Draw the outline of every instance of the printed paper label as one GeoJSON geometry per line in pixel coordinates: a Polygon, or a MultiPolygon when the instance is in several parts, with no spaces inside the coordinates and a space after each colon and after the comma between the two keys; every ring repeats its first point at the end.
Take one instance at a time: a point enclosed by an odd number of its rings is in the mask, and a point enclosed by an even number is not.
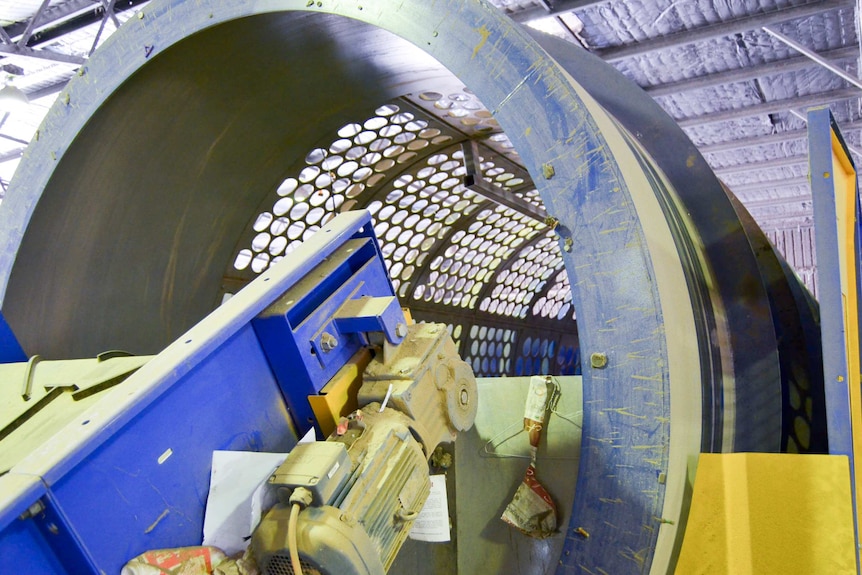
{"type": "Polygon", "coordinates": [[[431,484],[430,494],[424,505],[409,534],[411,539],[429,542],[450,542],[450,527],[446,486],[446,475],[439,474],[430,476],[431,484]]]}

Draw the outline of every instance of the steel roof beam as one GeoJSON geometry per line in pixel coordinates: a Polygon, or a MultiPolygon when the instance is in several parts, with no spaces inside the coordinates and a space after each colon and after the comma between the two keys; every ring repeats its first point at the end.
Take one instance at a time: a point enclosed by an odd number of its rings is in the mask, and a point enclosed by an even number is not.
{"type": "MultiPolygon", "coordinates": [[[[795,213],[785,217],[778,217],[774,215],[760,216],[753,217],[765,233],[801,228],[810,227],[813,223],[813,215],[810,213],[795,213]]],[[[795,268],[797,271],[814,269],[816,266],[802,268],[802,267],[795,268]]]]}
{"type": "Polygon", "coordinates": [[[555,2],[550,2],[550,11],[543,6],[522,10],[508,14],[515,22],[526,23],[555,15],[567,13],[576,10],[588,8],[594,6],[608,3],[611,0],[559,0],[555,2]]]}
{"type": "MultiPolygon", "coordinates": [[[[51,41],[78,30],[88,25],[100,22],[104,17],[104,6],[101,0],[71,0],[60,5],[47,7],[27,43],[31,47],[51,41]]],[[[150,0],[121,0],[115,3],[113,10],[114,15],[133,9],[150,0]]],[[[5,34],[13,40],[20,40],[26,29],[26,23],[16,23],[4,28],[5,34]]]]}
{"type": "Polygon", "coordinates": [[[4,153],[0,153],[0,164],[19,159],[23,154],[27,147],[12,150],[4,153]]]}
{"type": "Polygon", "coordinates": [[[62,91],[67,84],[69,80],[63,80],[38,88],[31,90],[24,90],[28,98],[31,102],[45,97],[55,95],[62,91]]]}
{"type": "Polygon", "coordinates": [[[20,38],[17,42],[18,46],[25,47],[39,21],[47,7],[49,6],[50,0],[44,0],[37,11],[28,22],[26,27],[20,38]]]}
{"type": "Polygon", "coordinates": [[[87,59],[81,57],[42,50],[33,50],[34,46],[46,43],[89,25],[103,20],[107,17],[116,20],[116,14],[134,8],[148,0],[124,0],[117,6],[114,0],[107,2],[103,0],[71,0],[56,6],[47,6],[35,14],[29,21],[14,24],[0,29],[0,56],[5,55],[52,61],[78,66],[82,65],[87,59]],[[106,6],[112,10],[105,15],[106,6]]]}
{"type": "Polygon", "coordinates": [[[848,73],[844,70],[834,65],[825,58],[823,54],[819,54],[786,36],[765,26],[761,29],[774,38],[808,58],[820,66],[837,75],[846,81],[862,90],[862,81],[858,78],[848,73]]]}
{"type": "Polygon", "coordinates": [[[788,212],[763,213],[751,214],[758,223],[769,222],[773,222],[771,229],[776,230],[796,227],[800,224],[813,224],[813,213],[812,209],[802,210],[803,211],[795,210],[788,212]]]}
{"type": "Polygon", "coordinates": [[[85,62],[85,58],[68,54],[63,54],[46,50],[37,50],[27,47],[23,47],[17,44],[10,45],[6,44],[0,44],[0,54],[11,56],[41,60],[45,60],[77,66],[81,65],[85,62]]]}
{"type": "MultiPolygon", "coordinates": [[[[41,11],[41,21],[38,28],[34,28],[35,30],[48,27],[54,24],[76,15],[82,11],[91,8],[97,8],[100,4],[99,0],[71,0],[52,6],[48,6],[45,10],[41,11]]],[[[3,28],[10,37],[20,39],[25,33],[32,20],[15,23],[3,28]]]]}
{"type": "Polygon", "coordinates": [[[801,224],[813,224],[813,212],[793,212],[789,214],[765,214],[754,216],[758,223],[765,222],[777,222],[770,226],[768,230],[780,230],[797,227],[801,224]]]}
{"type": "Polygon", "coordinates": [[[848,5],[847,0],[819,0],[797,6],[751,15],[706,26],[632,43],[596,50],[594,53],[606,61],[613,62],[693,43],[730,36],[791,20],[809,17],[825,11],[848,5]]]}
{"type": "MultiPolygon", "coordinates": [[[[752,80],[757,78],[799,71],[812,68],[814,63],[804,56],[796,56],[757,65],[714,73],[670,83],[644,87],[645,91],[654,98],[687,91],[752,80]]],[[[821,53],[821,57],[835,61],[858,58],[859,54],[858,46],[848,46],[821,53]]]]}
{"type": "Polygon", "coordinates": [[[6,134],[0,133],[0,139],[2,139],[26,146],[31,142],[6,134]]]}
{"type": "MultiPolygon", "coordinates": [[[[849,141],[845,141],[845,145],[850,152],[854,154],[859,158],[862,158],[862,151],[858,148],[852,145],[851,145],[849,141]]],[[[803,113],[793,109],[790,109],[789,112],[794,116],[801,120],[807,124],[808,120],[807,116],[803,113]]]]}
{"type": "Polygon", "coordinates": [[[118,29],[121,24],[116,16],[115,11],[115,4],[116,0],[101,0],[101,4],[102,4],[105,10],[105,17],[110,19],[118,29]]]}
{"type": "MultiPolygon", "coordinates": [[[[770,180],[735,185],[731,185],[725,182],[725,185],[736,195],[747,192],[783,188],[793,186],[809,186],[809,181],[807,176],[803,177],[799,177],[770,180]]],[[[742,203],[748,205],[747,201],[742,203]]]]}
{"type": "MultiPolygon", "coordinates": [[[[794,141],[803,140],[807,138],[807,130],[794,130],[772,134],[756,136],[698,146],[699,151],[703,154],[711,154],[737,150],[771,144],[779,144],[794,141]]],[[[842,126],[842,130],[846,127],[842,126]]]]}
{"type": "Polygon", "coordinates": [[[758,162],[745,163],[732,166],[722,167],[712,169],[716,174],[721,176],[739,173],[796,166],[805,164],[809,161],[807,156],[798,156],[794,157],[787,157],[758,162]]]}
{"type": "MultiPolygon", "coordinates": [[[[699,151],[703,154],[719,153],[729,151],[733,151],[746,148],[774,144],[778,144],[807,139],[807,130],[793,130],[784,132],[743,138],[736,140],[731,140],[698,146],[699,151]]],[[[852,130],[862,129],[862,121],[839,123],[843,133],[847,134],[852,130]]]]}
{"type": "Polygon", "coordinates": [[[36,51],[29,44],[37,25],[45,21],[45,15],[49,8],[49,0],[44,0],[35,14],[27,21],[23,30],[20,34],[15,34],[15,38],[5,28],[0,35],[0,53],[19,57],[51,61],[75,65],[81,65],[85,60],[80,57],[48,51],[36,51]]]}
{"type": "Polygon", "coordinates": [[[855,88],[845,88],[798,97],[765,102],[741,108],[706,114],[694,117],[677,119],[677,123],[684,128],[726,121],[735,120],[761,115],[784,112],[792,108],[806,108],[823,105],[862,96],[862,91],[855,88]]]}
{"type": "Polygon", "coordinates": [[[766,208],[784,205],[797,202],[810,202],[812,198],[810,192],[809,194],[795,195],[786,197],[744,202],[745,207],[750,210],[761,208],[766,208]]]}

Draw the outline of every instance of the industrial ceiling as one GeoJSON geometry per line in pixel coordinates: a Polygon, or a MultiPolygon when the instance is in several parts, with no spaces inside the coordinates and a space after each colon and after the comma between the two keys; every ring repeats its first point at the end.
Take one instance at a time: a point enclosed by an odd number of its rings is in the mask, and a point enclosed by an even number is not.
{"type": "MultiPolygon", "coordinates": [[[[786,1],[782,0],[491,0],[514,21],[563,38],[601,57],[649,93],[683,128],[725,184],[740,199],[812,292],[816,292],[810,189],[807,180],[806,109],[828,104],[858,161],[862,112],[859,105],[860,3],[847,0],[786,1]]],[[[5,190],[28,143],[38,135],[39,124],[60,91],[91,54],[114,30],[147,4],[133,0],[0,0],[0,67],[8,83],[26,92],[30,103],[5,112],[0,121],[0,185],[5,190]]],[[[412,119],[441,124],[432,130],[454,130],[485,142],[499,153],[509,180],[525,179],[517,171],[518,155],[505,149],[505,136],[495,129],[486,110],[461,89],[460,94],[418,94],[411,102],[381,102],[382,110],[411,109],[412,119]]],[[[252,245],[236,253],[235,268],[262,268],[269,243],[255,252],[252,245]]],[[[526,211],[509,206],[518,213],[516,226],[535,227],[529,238],[538,252],[548,243],[535,239],[548,233],[526,211]]],[[[455,136],[448,151],[443,140],[416,138],[441,147],[437,165],[464,158],[455,136]]],[[[310,226],[307,213],[296,219],[284,219],[284,238],[301,237],[296,224],[310,226]]],[[[391,111],[377,131],[402,132],[398,111],[391,111]]],[[[543,295],[545,304],[567,288],[563,273],[543,295]]],[[[562,317],[568,310],[565,296],[546,310],[562,317]]],[[[405,279],[404,268],[416,269],[423,262],[391,261],[405,279]]],[[[555,270],[562,269],[550,252],[537,258],[555,270]]],[[[262,212],[258,227],[277,212],[272,209],[262,212]]],[[[404,176],[400,187],[409,195],[411,175],[404,176]]],[[[384,236],[395,225],[390,221],[379,226],[384,236]]],[[[285,188],[272,196],[275,201],[286,194],[285,188]]],[[[292,180],[298,184],[311,172],[292,180]]],[[[307,162],[312,172],[319,163],[307,162]]],[[[463,232],[466,237],[483,227],[463,232]]],[[[461,279],[475,282],[475,274],[461,279]]],[[[403,245],[395,242],[390,254],[403,245]]],[[[343,156],[339,165],[350,162],[343,156]]]]}

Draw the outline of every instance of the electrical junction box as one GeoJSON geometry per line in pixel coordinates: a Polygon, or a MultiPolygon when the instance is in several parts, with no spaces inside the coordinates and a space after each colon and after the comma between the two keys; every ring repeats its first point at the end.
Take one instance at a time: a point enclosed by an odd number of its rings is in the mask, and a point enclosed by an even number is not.
{"type": "Polygon", "coordinates": [[[344,444],[337,442],[315,442],[311,443],[298,444],[290,453],[284,462],[269,479],[270,485],[292,488],[303,487],[312,492],[314,505],[328,505],[348,479],[351,469],[351,462],[344,444]]]}

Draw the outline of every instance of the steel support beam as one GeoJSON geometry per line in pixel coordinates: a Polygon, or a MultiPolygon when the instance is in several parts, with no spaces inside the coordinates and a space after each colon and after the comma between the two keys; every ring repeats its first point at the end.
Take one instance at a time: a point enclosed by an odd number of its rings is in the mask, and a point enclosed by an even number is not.
{"type": "Polygon", "coordinates": [[[465,175],[463,179],[464,186],[482,197],[495,203],[509,208],[529,217],[542,225],[547,225],[548,214],[544,209],[535,205],[514,193],[495,186],[484,179],[480,165],[480,152],[478,144],[474,139],[463,143],[461,147],[464,157],[465,175]]]}
{"type": "Polygon", "coordinates": [[[39,8],[33,16],[27,23],[26,27],[20,38],[18,39],[17,44],[20,47],[25,47],[31,36],[35,28],[47,7],[49,6],[50,0],[43,0],[43,1],[39,8]]]}
{"type": "Polygon", "coordinates": [[[725,182],[725,184],[733,193],[738,195],[745,192],[781,188],[793,186],[809,186],[809,181],[807,177],[796,177],[792,178],[769,180],[742,184],[732,185],[725,182]]]}
{"type": "MultiPolygon", "coordinates": [[[[730,70],[664,84],[644,87],[645,91],[654,98],[687,91],[752,80],[762,77],[805,70],[812,67],[812,62],[804,56],[795,56],[790,58],[737,69],[730,70]]],[[[822,57],[835,61],[858,58],[859,50],[857,46],[849,46],[822,53],[822,57]]]]}
{"type": "Polygon", "coordinates": [[[753,147],[804,140],[808,136],[804,130],[794,130],[785,132],[755,136],[733,140],[698,146],[699,151],[703,154],[710,154],[743,149],[753,147]]]}
{"type": "Polygon", "coordinates": [[[0,154],[0,164],[19,159],[23,154],[27,147],[23,147],[4,153],[0,154]]]}
{"type": "MultiPolygon", "coordinates": [[[[56,6],[49,6],[43,11],[38,23],[32,30],[26,44],[17,51],[11,51],[21,40],[27,31],[27,23],[17,23],[3,28],[0,37],[3,42],[0,46],[0,56],[4,53],[16,56],[55,61],[76,65],[81,65],[86,59],[77,57],[50,52],[33,50],[33,47],[44,44],[78,30],[88,25],[100,22],[104,17],[104,6],[101,0],[72,0],[56,6]]],[[[118,4],[114,4],[113,15],[135,8],[149,0],[123,0],[118,4]]]]}
{"type": "Polygon", "coordinates": [[[753,162],[724,167],[716,168],[714,170],[717,175],[722,176],[733,174],[795,166],[807,164],[808,160],[807,156],[800,156],[798,157],[790,157],[780,158],[759,162],[753,162]]]}
{"type": "Polygon", "coordinates": [[[67,54],[62,54],[45,50],[37,50],[27,47],[22,47],[16,44],[10,45],[4,44],[0,44],[0,54],[12,56],[42,60],[46,60],[78,66],[82,65],[85,61],[85,58],[67,54]]]}
{"type": "Polygon", "coordinates": [[[745,32],[786,21],[808,17],[836,8],[847,5],[847,1],[835,0],[821,0],[801,5],[753,15],[676,33],[639,42],[597,50],[595,54],[608,62],[615,62],[629,58],[675,47],[732,35],[745,32]]]}
{"type": "MultiPolygon", "coordinates": [[[[794,130],[773,134],[767,134],[759,136],[755,136],[700,146],[698,146],[699,151],[704,154],[718,153],[728,151],[732,151],[751,147],[783,143],[802,140],[807,138],[807,133],[803,130],[794,130]]],[[[842,130],[845,134],[852,130],[862,129],[862,121],[850,122],[841,125],[842,130]]]]}
{"type": "Polygon", "coordinates": [[[809,203],[811,200],[811,194],[805,194],[776,198],[743,202],[743,203],[748,210],[773,207],[799,202],[800,203],[808,201],[809,203]]]}
{"type": "Polygon", "coordinates": [[[102,4],[105,10],[105,16],[111,20],[118,29],[121,24],[115,13],[115,4],[116,0],[101,0],[101,4],[102,4]]]}
{"type": "MultiPolygon", "coordinates": [[[[788,215],[769,214],[760,214],[751,216],[766,235],[772,232],[788,230],[795,230],[801,228],[807,228],[813,226],[813,214],[809,212],[794,212],[788,215]]],[[[811,271],[812,268],[808,267],[803,268],[798,267],[793,269],[801,275],[805,271],[811,271]]],[[[781,253],[780,249],[774,248],[777,252],[781,253]]]]}
{"type": "MultiPolygon", "coordinates": [[[[848,150],[852,153],[856,155],[857,157],[862,158],[862,151],[845,141],[844,143],[848,150]]],[[[794,116],[801,120],[807,124],[808,120],[807,115],[799,112],[793,109],[788,111],[794,116]]]]}
{"type": "Polygon", "coordinates": [[[26,24],[22,32],[13,39],[12,35],[5,28],[0,35],[0,54],[6,54],[20,57],[52,61],[80,66],[85,60],[79,57],[47,51],[36,51],[29,44],[37,25],[46,20],[45,14],[49,9],[50,0],[43,0],[38,10],[26,24]]]}
{"type": "Polygon", "coordinates": [[[105,10],[105,14],[101,20],[98,30],[93,41],[92,46],[88,54],[88,57],[94,53],[101,39],[103,33],[108,22],[112,21],[118,30],[120,23],[114,12],[114,8],[115,0],[100,0],[105,10]]]}
{"type": "Polygon", "coordinates": [[[695,117],[678,119],[677,123],[684,128],[697,126],[781,112],[785,112],[792,108],[805,108],[823,105],[862,96],[862,92],[856,88],[845,88],[826,92],[818,93],[800,97],[765,102],[741,108],[701,115],[695,117]]]}
{"type": "MultiPolygon", "coordinates": [[[[74,16],[85,10],[92,8],[97,8],[100,4],[100,0],[71,0],[49,7],[42,11],[41,24],[33,30],[43,29],[74,16]]],[[[19,38],[24,34],[30,22],[18,22],[10,25],[4,28],[6,33],[13,38],[19,38]]]]}
{"type": "Polygon", "coordinates": [[[5,134],[0,133],[0,139],[2,139],[10,141],[19,144],[26,145],[24,146],[29,145],[29,142],[22,139],[18,138],[5,134]]]}
{"type": "Polygon", "coordinates": [[[802,226],[808,227],[813,224],[813,212],[810,211],[806,212],[795,212],[788,214],[761,214],[752,216],[762,227],[766,224],[773,224],[767,227],[764,231],[790,229],[802,226]]]}
{"type": "Polygon", "coordinates": [[[57,94],[65,87],[69,80],[62,80],[52,84],[30,91],[24,91],[31,102],[38,99],[57,94]]]}
{"type": "Polygon", "coordinates": [[[862,81],[838,67],[834,65],[821,55],[811,50],[799,43],[784,35],[765,26],[762,30],[785,45],[800,53],[807,58],[840,77],[858,88],[862,89],[862,81]]]}
{"type": "Polygon", "coordinates": [[[548,17],[594,6],[608,3],[611,0],[559,0],[555,2],[550,2],[550,11],[541,6],[534,8],[523,10],[509,14],[509,15],[515,22],[526,23],[548,17]]]}

